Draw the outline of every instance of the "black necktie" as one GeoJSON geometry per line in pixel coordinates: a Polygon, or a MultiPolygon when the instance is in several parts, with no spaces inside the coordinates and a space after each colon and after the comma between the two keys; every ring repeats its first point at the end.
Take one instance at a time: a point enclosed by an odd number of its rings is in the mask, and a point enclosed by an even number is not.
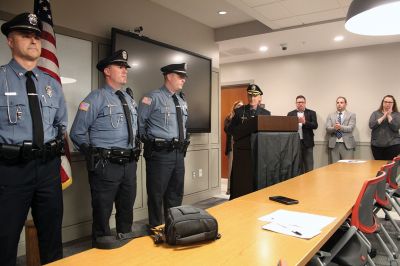
{"type": "Polygon", "coordinates": [[[172,97],[176,108],[176,112],[178,125],[179,133],[179,142],[183,142],[184,140],[183,120],[182,114],[182,110],[177,97],[175,93],[172,97]]]}
{"type": "MultiPolygon", "coordinates": [[[[342,132],[339,130],[336,131],[336,136],[338,139],[342,138],[342,132]]],[[[340,112],[338,116],[338,119],[337,120],[340,125],[341,123],[341,117],[342,113],[340,112]]]]}
{"type": "Polygon", "coordinates": [[[43,146],[44,140],[44,136],[43,125],[40,107],[36,89],[32,76],[35,74],[31,71],[28,71],[24,74],[27,78],[26,82],[26,86],[29,104],[30,111],[31,113],[33,133],[33,144],[40,148],[44,147],[43,146]]]}
{"type": "Polygon", "coordinates": [[[122,104],[125,116],[127,121],[128,133],[129,138],[128,143],[133,145],[133,134],[132,123],[131,114],[127,103],[123,93],[123,92],[119,90],[115,92],[118,96],[122,104]]]}

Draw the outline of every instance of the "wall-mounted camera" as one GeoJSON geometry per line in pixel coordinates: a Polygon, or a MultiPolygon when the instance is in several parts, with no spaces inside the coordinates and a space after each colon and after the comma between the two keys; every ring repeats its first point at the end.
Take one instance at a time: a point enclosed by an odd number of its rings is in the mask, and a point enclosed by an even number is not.
{"type": "Polygon", "coordinates": [[[280,44],[282,50],[285,51],[289,48],[288,47],[286,43],[281,43],[283,44],[280,44]]]}
{"type": "Polygon", "coordinates": [[[141,26],[137,26],[139,27],[134,27],[133,32],[131,29],[130,32],[132,32],[140,36],[143,36],[143,27],[141,26]]]}

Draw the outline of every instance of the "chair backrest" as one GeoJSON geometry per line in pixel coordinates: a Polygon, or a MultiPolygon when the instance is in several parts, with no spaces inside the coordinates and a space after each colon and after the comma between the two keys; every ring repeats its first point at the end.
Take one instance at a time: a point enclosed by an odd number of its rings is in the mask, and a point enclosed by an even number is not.
{"type": "Polygon", "coordinates": [[[378,183],[385,179],[386,175],[385,172],[381,172],[379,176],[364,181],[363,185],[352,211],[351,220],[351,225],[357,227],[361,232],[366,233],[372,233],[376,231],[378,227],[373,211],[374,207],[374,200],[377,190],[378,183]]]}
{"type": "Polygon", "coordinates": [[[377,176],[381,176],[382,172],[386,173],[386,181],[385,179],[378,183],[377,188],[377,192],[375,196],[375,199],[377,203],[378,204],[382,207],[385,207],[390,208],[390,202],[387,196],[386,195],[386,183],[389,183],[389,179],[392,172],[392,169],[395,164],[394,160],[382,166],[380,171],[378,171],[377,176]]]}
{"type": "Polygon", "coordinates": [[[398,182],[397,178],[399,177],[400,173],[400,156],[396,156],[398,157],[393,158],[394,166],[392,167],[390,176],[387,177],[387,183],[389,184],[390,188],[397,189],[399,185],[398,186],[398,182]]]}

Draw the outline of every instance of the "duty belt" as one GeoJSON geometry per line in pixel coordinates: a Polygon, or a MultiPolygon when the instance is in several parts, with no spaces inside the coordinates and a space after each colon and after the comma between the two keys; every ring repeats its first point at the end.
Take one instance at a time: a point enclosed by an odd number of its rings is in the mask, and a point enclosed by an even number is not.
{"type": "Polygon", "coordinates": [[[7,163],[15,163],[26,162],[37,159],[42,159],[45,161],[47,161],[60,156],[64,153],[64,144],[62,140],[56,139],[44,144],[43,148],[38,148],[32,145],[32,141],[24,141],[22,145],[6,144],[0,144],[0,160],[1,160],[7,163]]]}
{"type": "Polygon", "coordinates": [[[137,159],[135,158],[139,156],[138,155],[137,153],[138,151],[140,156],[140,149],[129,149],[111,148],[113,149],[98,148],[92,147],[91,151],[93,155],[97,155],[103,159],[106,159],[113,163],[124,164],[132,161],[137,159]]]}
{"type": "Polygon", "coordinates": [[[182,150],[187,144],[188,146],[189,141],[180,142],[176,139],[172,139],[171,141],[156,138],[156,139],[153,140],[153,147],[156,149],[178,150],[182,150]]]}

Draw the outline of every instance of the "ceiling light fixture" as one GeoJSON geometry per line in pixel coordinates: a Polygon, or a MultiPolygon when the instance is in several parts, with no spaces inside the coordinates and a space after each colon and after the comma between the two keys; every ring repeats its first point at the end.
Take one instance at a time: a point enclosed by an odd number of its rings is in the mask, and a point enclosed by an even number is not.
{"type": "Polygon", "coordinates": [[[350,32],[362,35],[378,36],[393,35],[400,34],[400,0],[355,0],[350,4],[345,25],[346,30],[350,31],[350,32]]]}
{"type": "Polygon", "coordinates": [[[264,52],[265,52],[269,49],[268,48],[267,46],[260,46],[259,49],[259,51],[264,52]]]}
{"type": "Polygon", "coordinates": [[[224,11],[222,10],[217,12],[219,13],[217,14],[222,15],[226,15],[227,13],[227,11],[224,11]]]}
{"type": "Polygon", "coordinates": [[[344,36],[340,35],[339,35],[335,37],[334,40],[335,42],[339,42],[344,40],[344,36]]]}

